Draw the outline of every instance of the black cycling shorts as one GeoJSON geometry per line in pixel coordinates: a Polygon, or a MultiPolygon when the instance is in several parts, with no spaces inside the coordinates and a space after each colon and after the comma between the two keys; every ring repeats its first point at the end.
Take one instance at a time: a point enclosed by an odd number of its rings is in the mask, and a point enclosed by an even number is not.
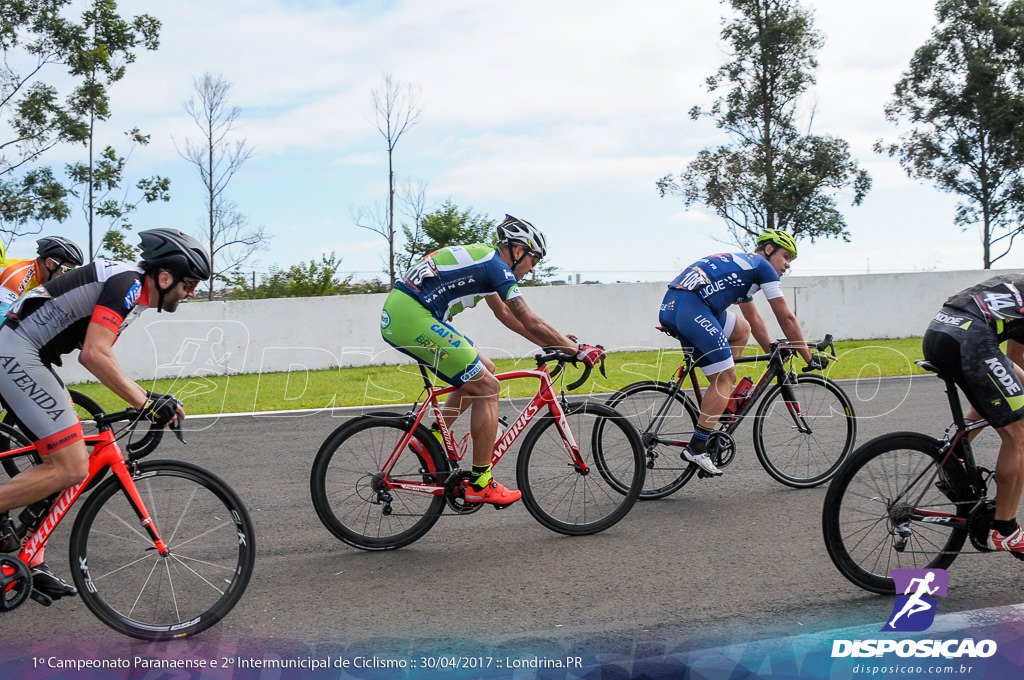
{"type": "Polygon", "coordinates": [[[1015,371],[1013,362],[1001,351],[995,331],[978,318],[945,306],[934,318],[925,333],[922,346],[924,358],[934,364],[942,375],[952,379],[963,392],[972,406],[994,427],[999,428],[1024,419],[1024,386],[1015,371]]]}

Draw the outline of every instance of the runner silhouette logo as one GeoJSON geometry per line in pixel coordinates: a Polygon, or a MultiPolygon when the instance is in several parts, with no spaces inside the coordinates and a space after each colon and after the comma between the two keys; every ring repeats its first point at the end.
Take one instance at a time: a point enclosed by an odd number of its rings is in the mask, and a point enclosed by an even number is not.
{"type": "Polygon", "coordinates": [[[920,632],[928,629],[934,621],[937,601],[935,597],[946,597],[949,578],[948,573],[942,569],[892,569],[890,574],[894,580],[897,594],[889,621],[882,627],[880,631],[920,632]]]}

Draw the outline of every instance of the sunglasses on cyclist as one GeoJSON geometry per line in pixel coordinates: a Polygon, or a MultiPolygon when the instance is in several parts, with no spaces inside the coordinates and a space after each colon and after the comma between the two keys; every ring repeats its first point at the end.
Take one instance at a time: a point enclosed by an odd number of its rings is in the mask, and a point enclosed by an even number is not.
{"type": "Polygon", "coordinates": [[[182,279],[186,293],[191,293],[195,291],[200,281],[196,280],[188,279],[182,279]]]}
{"type": "Polygon", "coordinates": [[[50,257],[50,261],[63,273],[66,273],[74,269],[74,266],[63,262],[60,262],[50,257]]]}

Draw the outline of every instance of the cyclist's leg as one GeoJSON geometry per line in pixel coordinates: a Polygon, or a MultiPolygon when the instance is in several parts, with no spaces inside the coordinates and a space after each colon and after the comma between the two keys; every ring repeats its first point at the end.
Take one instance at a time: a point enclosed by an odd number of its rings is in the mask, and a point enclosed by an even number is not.
{"type": "Polygon", "coordinates": [[[25,429],[30,440],[34,441],[43,462],[22,472],[0,488],[0,512],[27,505],[81,482],[88,475],[88,455],[83,439],[81,424],[72,405],[67,390],[53,372],[39,360],[38,356],[14,331],[3,329],[3,346],[10,354],[3,359],[3,369],[0,373],[0,398],[25,429]]]}
{"type": "MultiPolygon", "coordinates": [[[[736,379],[733,354],[729,342],[729,337],[722,325],[730,321],[730,315],[725,312],[716,315],[695,295],[686,291],[668,291],[659,320],[674,332],[684,347],[694,347],[697,358],[695,362],[704,372],[710,383],[701,404],[701,411],[697,425],[689,443],[680,454],[683,459],[696,464],[705,472],[712,475],[722,474],[706,452],[706,445],[712,431],[725,408],[736,379]]],[[[735,326],[735,316],[732,315],[729,331],[735,326]]]]}
{"type": "Polygon", "coordinates": [[[472,501],[481,501],[504,505],[519,499],[519,492],[508,490],[490,479],[491,456],[498,425],[498,400],[500,385],[493,372],[494,364],[476,349],[470,339],[449,324],[438,320],[416,301],[398,291],[393,291],[385,304],[381,325],[382,338],[402,352],[419,360],[443,380],[457,388],[446,401],[442,414],[448,424],[467,408],[472,408],[470,426],[473,450],[473,469],[470,481],[486,496],[467,498],[472,501]]]}
{"type": "MultiPolygon", "coordinates": [[[[1017,531],[1016,514],[1024,488],[1024,387],[1011,360],[1001,351],[996,333],[978,320],[965,324],[957,324],[950,321],[957,319],[956,310],[944,308],[944,316],[931,322],[922,341],[923,356],[938,367],[941,373],[953,379],[963,391],[974,411],[987,420],[1000,436],[1001,442],[995,470],[997,493],[993,527],[1004,537],[1010,537],[1017,531]]],[[[1024,552],[1024,534],[1007,549],[1024,552]]]]}
{"type": "Polygon", "coordinates": [[[749,341],[751,334],[751,327],[749,322],[745,318],[738,316],[730,310],[725,310],[726,318],[723,326],[723,330],[728,339],[729,344],[734,358],[741,356],[749,341]]]}
{"type": "MultiPolygon", "coordinates": [[[[36,502],[84,480],[88,473],[88,453],[83,438],[81,424],[70,401],[70,396],[59,379],[38,357],[17,334],[7,329],[3,334],[4,347],[10,353],[0,374],[0,398],[14,414],[30,440],[34,441],[42,462],[25,470],[0,487],[0,514],[36,502]]],[[[73,594],[78,591],[51,573],[44,563],[45,547],[34,555],[30,564],[37,589],[55,598],[73,594]]]]}

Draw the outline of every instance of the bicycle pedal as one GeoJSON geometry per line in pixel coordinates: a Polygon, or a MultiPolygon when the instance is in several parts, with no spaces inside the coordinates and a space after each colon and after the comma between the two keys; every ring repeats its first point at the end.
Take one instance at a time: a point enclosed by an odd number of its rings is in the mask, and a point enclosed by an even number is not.
{"type": "Polygon", "coordinates": [[[50,607],[54,601],[52,597],[33,588],[30,593],[31,599],[44,606],[50,607]]]}
{"type": "Polygon", "coordinates": [[[496,504],[492,504],[496,511],[497,510],[501,510],[507,508],[508,506],[512,504],[500,504],[502,505],[496,504]]]}

